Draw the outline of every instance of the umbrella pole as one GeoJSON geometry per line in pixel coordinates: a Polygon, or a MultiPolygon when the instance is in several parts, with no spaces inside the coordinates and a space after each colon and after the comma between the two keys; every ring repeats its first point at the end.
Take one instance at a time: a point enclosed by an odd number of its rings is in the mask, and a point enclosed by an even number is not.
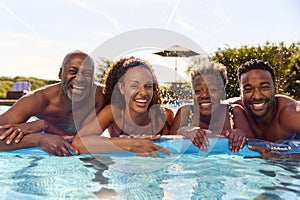
{"type": "Polygon", "coordinates": [[[177,57],[175,57],[175,82],[177,82],[177,57]]]}

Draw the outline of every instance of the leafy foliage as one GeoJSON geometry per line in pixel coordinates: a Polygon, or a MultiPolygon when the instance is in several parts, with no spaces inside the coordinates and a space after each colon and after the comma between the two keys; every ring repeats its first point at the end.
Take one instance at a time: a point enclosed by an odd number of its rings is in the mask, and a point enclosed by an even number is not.
{"type": "Polygon", "coordinates": [[[1,99],[6,98],[6,96],[7,92],[12,90],[12,87],[15,82],[20,81],[29,81],[31,85],[31,89],[32,91],[37,89],[46,85],[52,84],[57,82],[59,82],[55,80],[37,79],[39,78],[30,77],[28,78],[20,76],[17,76],[13,78],[4,76],[0,76],[0,97],[1,99]]]}
{"type": "Polygon", "coordinates": [[[227,48],[223,50],[219,49],[210,59],[224,64],[227,68],[228,75],[227,96],[228,98],[231,97],[239,96],[239,89],[237,77],[236,72],[238,67],[242,64],[252,59],[258,59],[269,62],[273,67],[275,72],[276,78],[276,83],[279,89],[279,93],[287,94],[297,99],[300,99],[299,93],[292,88],[297,85],[297,81],[300,78],[295,76],[299,76],[299,66],[300,56],[298,55],[300,50],[300,43],[293,43],[289,46],[287,46],[282,42],[277,45],[273,43],[266,42],[266,44],[262,46],[258,46],[254,47],[243,46],[240,48],[227,48]]]}
{"type": "Polygon", "coordinates": [[[96,61],[95,77],[95,81],[100,82],[98,83],[103,83],[103,79],[106,73],[106,72],[111,64],[112,62],[112,61],[106,58],[100,57],[102,58],[98,58],[100,59],[96,61]]]}

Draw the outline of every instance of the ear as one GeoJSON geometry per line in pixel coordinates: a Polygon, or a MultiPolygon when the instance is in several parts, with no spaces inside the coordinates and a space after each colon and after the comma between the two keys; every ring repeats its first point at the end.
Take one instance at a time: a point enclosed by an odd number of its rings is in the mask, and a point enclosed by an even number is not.
{"type": "Polygon", "coordinates": [[[117,83],[118,85],[118,87],[121,94],[124,95],[124,87],[123,83],[119,82],[117,83]]]}
{"type": "Polygon", "coordinates": [[[275,89],[275,94],[278,94],[279,92],[279,90],[277,85],[276,83],[274,87],[275,89]]]}
{"type": "Polygon", "coordinates": [[[62,68],[60,68],[58,76],[60,80],[61,78],[62,80],[62,68]]]}

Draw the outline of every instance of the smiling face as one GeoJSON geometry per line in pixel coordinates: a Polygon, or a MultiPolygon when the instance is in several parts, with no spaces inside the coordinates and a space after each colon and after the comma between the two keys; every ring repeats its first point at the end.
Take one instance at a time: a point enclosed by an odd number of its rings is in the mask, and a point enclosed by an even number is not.
{"type": "Polygon", "coordinates": [[[250,111],[252,115],[258,117],[262,117],[266,116],[275,104],[275,96],[276,88],[271,75],[268,71],[259,69],[255,69],[247,72],[241,75],[240,82],[241,94],[243,102],[246,108],[250,111]]]}
{"type": "Polygon", "coordinates": [[[82,55],[76,55],[71,58],[70,59],[61,70],[59,76],[61,79],[63,90],[70,100],[75,101],[82,101],[85,97],[89,96],[91,90],[93,85],[94,79],[93,80],[94,73],[94,69],[93,65],[90,64],[90,62],[85,62],[85,60],[86,56],[82,55]]]}
{"type": "Polygon", "coordinates": [[[150,72],[146,69],[143,67],[137,66],[128,70],[124,76],[123,81],[118,83],[118,86],[121,92],[124,96],[125,101],[126,103],[126,107],[132,112],[139,113],[143,113],[147,111],[153,97],[153,80],[150,72]]]}
{"type": "Polygon", "coordinates": [[[220,104],[220,100],[223,98],[225,94],[219,83],[218,78],[213,74],[205,74],[201,75],[197,75],[193,81],[193,87],[195,94],[195,98],[196,102],[198,102],[200,113],[202,115],[210,115],[217,109],[220,104]]]}

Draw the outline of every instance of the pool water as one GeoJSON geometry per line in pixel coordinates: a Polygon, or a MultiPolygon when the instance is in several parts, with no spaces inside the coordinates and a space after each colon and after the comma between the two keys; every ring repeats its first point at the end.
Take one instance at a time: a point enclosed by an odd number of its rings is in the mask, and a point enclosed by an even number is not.
{"type": "Polygon", "coordinates": [[[205,156],[200,156],[196,154],[185,154],[168,156],[157,158],[130,156],[97,156],[85,155],[69,157],[41,156],[24,154],[0,153],[0,199],[152,199],[236,199],[300,199],[300,173],[299,160],[287,160],[267,161],[256,158],[243,158],[242,156],[222,154],[205,156]]]}
{"type": "MultiPolygon", "coordinates": [[[[257,158],[249,158],[236,154],[223,153],[219,154],[215,153],[208,154],[195,151],[185,151],[168,156],[162,155],[158,158],[142,157],[118,153],[102,155],[84,155],[69,157],[56,157],[41,153],[37,149],[36,153],[23,150],[12,152],[0,152],[0,200],[9,199],[43,200],[70,199],[144,199],[182,200],[189,199],[237,199],[241,200],[245,199],[300,199],[300,160],[264,160],[257,158]]],[[[180,143],[174,142],[171,146],[177,150],[180,143]]]]}

